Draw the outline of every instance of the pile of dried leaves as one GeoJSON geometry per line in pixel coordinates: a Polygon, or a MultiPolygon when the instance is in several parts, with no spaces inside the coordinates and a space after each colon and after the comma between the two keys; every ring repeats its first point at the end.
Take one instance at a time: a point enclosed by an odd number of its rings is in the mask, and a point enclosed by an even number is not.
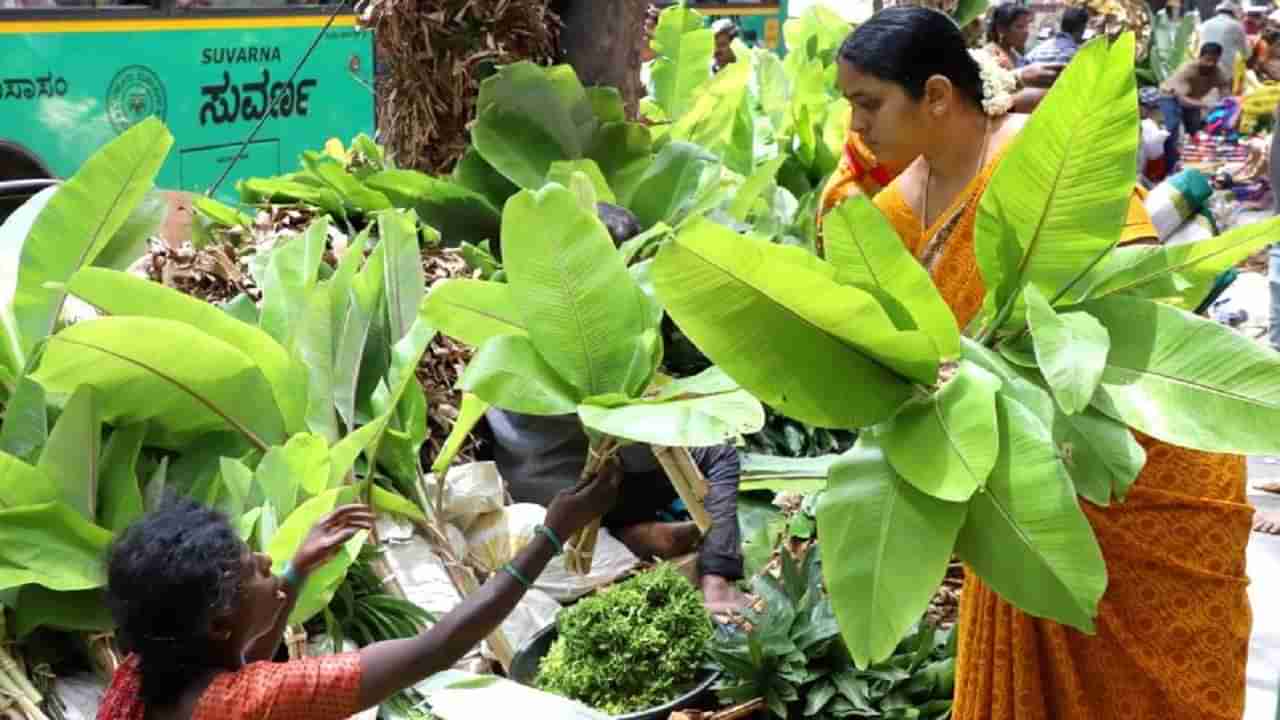
{"type": "Polygon", "coordinates": [[[525,60],[548,65],[556,58],[560,20],[549,8],[550,0],[371,0],[362,14],[362,24],[374,30],[378,63],[377,104],[380,138],[400,166],[437,174],[449,171],[466,150],[468,139],[467,127],[475,115],[475,104],[480,82],[499,65],[525,60]]]}
{"type": "Polygon", "coordinates": [[[957,623],[959,616],[959,603],[965,576],[963,564],[958,561],[953,561],[949,567],[941,585],[935,594],[926,613],[926,620],[935,626],[945,629],[953,626],[957,623]]]}

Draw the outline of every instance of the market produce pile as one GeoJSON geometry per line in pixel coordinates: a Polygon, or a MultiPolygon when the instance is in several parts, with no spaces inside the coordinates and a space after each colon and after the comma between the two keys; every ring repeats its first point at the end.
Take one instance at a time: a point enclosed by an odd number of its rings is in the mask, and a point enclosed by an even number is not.
{"type": "Polygon", "coordinates": [[[599,592],[562,612],[557,622],[558,635],[541,664],[537,678],[538,687],[580,701],[616,716],[662,705],[689,690],[702,671],[707,644],[712,636],[712,625],[696,588],[674,566],[664,564],[599,592]]]}

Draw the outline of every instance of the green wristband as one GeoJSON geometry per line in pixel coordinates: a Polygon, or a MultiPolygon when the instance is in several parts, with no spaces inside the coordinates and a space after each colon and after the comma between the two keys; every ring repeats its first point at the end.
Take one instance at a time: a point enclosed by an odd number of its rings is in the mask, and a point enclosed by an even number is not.
{"type": "Polygon", "coordinates": [[[519,571],[510,563],[507,563],[500,569],[519,582],[526,590],[532,589],[532,583],[519,571]]]}
{"type": "Polygon", "coordinates": [[[545,537],[554,547],[557,555],[563,554],[565,548],[565,544],[553,530],[546,526],[540,524],[535,527],[535,532],[545,537]]]}
{"type": "Polygon", "coordinates": [[[303,585],[304,581],[296,569],[291,562],[287,562],[283,570],[280,575],[281,579],[296,592],[301,590],[303,585]]]}

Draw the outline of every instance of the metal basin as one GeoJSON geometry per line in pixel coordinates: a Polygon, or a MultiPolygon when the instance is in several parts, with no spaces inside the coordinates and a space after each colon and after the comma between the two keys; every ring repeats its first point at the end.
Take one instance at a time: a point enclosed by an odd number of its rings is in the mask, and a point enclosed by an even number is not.
{"type": "MultiPolygon", "coordinates": [[[[541,660],[547,653],[558,634],[557,626],[553,623],[541,630],[528,640],[514,655],[509,674],[511,679],[525,685],[533,687],[541,660]]],[[[711,687],[719,677],[719,673],[708,670],[701,670],[696,678],[697,685],[686,693],[661,706],[619,716],[615,716],[615,720],[666,720],[672,712],[693,707],[711,691],[711,687]]]]}

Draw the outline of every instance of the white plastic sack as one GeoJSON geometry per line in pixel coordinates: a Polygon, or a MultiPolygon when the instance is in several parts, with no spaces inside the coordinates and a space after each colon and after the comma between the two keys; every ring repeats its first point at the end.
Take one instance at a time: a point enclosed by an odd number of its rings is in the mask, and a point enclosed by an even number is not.
{"type": "Polygon", "coordinates": [[[518,651],[539,631],[555,622],[558,615],[562,608],[561,604],[548,594],[535,588],[527,592],[515,609],[502,623],[501,628],[514,651],[518,651]]]}
{"type": "Polygon", "coordinates": [[[1166,180],[1150,191],[1144,203],[1145,208],[1162,242],[1166,242],[1195,214],[1189,200],[1172,181],[1166,180]]]}
{"type": "Polygon", "coordinates": [[[1168,130],[1163,128],[1151,118],[1142,120],[1141,131],[1140,158],[1139,168],[1142,169],[1148,161],[1162,156],[1164,152],[1164,144],[1170,134],[1168,130]]]}
{"type": "Polygon", "coordinates": [[[1165,245],[1178,245],[1208,239],[1214,236],[1213,227],[1209,220],[1201,215],[1196,215],[1180,226],[1168,236],[1165,245]]]}
{"type": "MultiPolygon", "coordinates": [[[[479,516],[502,509],[505,504],[505,490],[495,462],[477,462],[450,468],[447,477],[447,493],[445,505],[445,515],[447,520],[465,530],[479,516]]],[[[426,481],[426,491],[434,498],[435,492],[435,478],[432,474],[426,481]]]]}
{"type": "Polygon", "coordinates": [[[509,562],[536,537],[535,528],[545,520],[546,510],[542,506],[528,503],[512,505],[476,518],[467,529],[466,536],[468,562],[488,573],[509,562]]]}
{"type": "Polygon", "coordinates": [[[446,676],[442,674],[417,687],[426,697],[432,713],[442,720],[472,720],[507,717],[514,714],[524,718],[554,718],[558,720],[611,720],[609,716],[567,699],[494,676],[470,676],[451,672],[446,676]]]}
{"type": "Polygon", "coordinates": [[[620,541],[615,538],[604,528],[599,533],[591,572],[586,577],[570,571],[565,567],[565,555],[556,556],[534,583],[536,588],[545,592],[561,603],[567,604],[590,593],[597,588],[611,583],[628,573],[639,564],[639,559],[620,541]]]}

